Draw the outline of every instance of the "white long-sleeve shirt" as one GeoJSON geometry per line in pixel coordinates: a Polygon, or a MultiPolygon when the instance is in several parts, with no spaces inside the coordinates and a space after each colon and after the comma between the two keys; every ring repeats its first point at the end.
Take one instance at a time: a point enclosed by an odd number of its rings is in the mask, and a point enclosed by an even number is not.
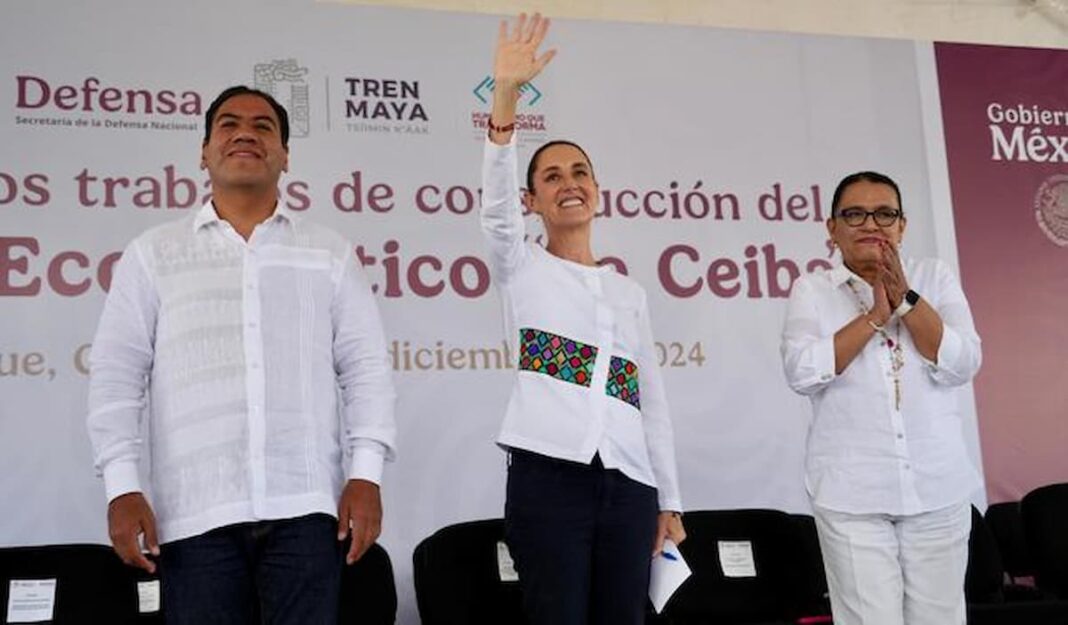
{"type": "Polygon", "coordinates": [[[519,448],[557,458],[589,464],[598,452],[605,467],[618,469],[630,478],[657,489],[660,509],[681,511],[671,422],[651,331],[645,292],[637,283],[607,267],[590,267],[555,257],[536,244],[526,242],[517,174],[517,155],[514,140],[504,147],[486,141],[482,174],[481,224],[489,247],[492,274],[502,298],[507,339],[516,345],[518,372],[498,441],[501,446],[519,448]]]}
{"type": "Polygon", "coordinates": [[[897,409],[891,351],[877,333],[840,375],[835,374],[834,334],[861,313],[860,304],[869,310],[873,302],[873,288],[843,265],[800,278],[792,288],[781,348],[786,378],[792,390],[811,398],[814,413],[807,441],[806,485],[815,506],[848,513],[916,514],[964,501],[981,483],[965,449],[960,412],[955,387],[970,382],[981,364],[980,343],[967,302],[956,277],[942,261],[929,259],[903,263],[908,284],[942,317],[943,334],[935,362],[928,361],[917,350],[907,329],[898,318],[886,325],[888,335],[903,346],[904,365],[900,372],[901,404],[897,409]]]}
{"type": "Polygon", "coordinates": [[[375,301],[354,259],[351,245],[338,235],[280,207],[245,240],[206,203],[196,214],[148,230],[129,245],[117,265],[91,352],[88,425],[98,471],[102,473],[109,501],[123,493],[144,491],[137,472],[143,447],[141,415],[148,413],[151,493],[161,542],[175,541],[229,524],[264,519],[288,518],[318,512],[336,515],[338,497],[346,477],[380,481],[384,460],[392,457],[395,434],[394,397],[389,361],[375,301]],[[342,467],[343,449],[352,455],[348,466],[342,467]]]}

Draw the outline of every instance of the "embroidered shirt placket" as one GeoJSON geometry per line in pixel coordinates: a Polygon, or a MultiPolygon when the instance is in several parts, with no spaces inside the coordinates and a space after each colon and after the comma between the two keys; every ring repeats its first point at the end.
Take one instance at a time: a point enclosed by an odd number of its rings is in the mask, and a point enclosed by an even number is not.
{"type": "Polygon", "coordinates": [[[256,228],[245,247],[243,261],[242,283],[243,303],[243,339],[245,360],[248,426],[249,464],[253,513],[258,519],[266,515],[264,504],[266,493],[265,477],[266,473],[265,448],[266,425],[265,420],[265,375],[261,325],[262,319],[261,300],[259,296],[260,258],[256,242],[258,230],[266,229],[267,223],[256,228]]]}

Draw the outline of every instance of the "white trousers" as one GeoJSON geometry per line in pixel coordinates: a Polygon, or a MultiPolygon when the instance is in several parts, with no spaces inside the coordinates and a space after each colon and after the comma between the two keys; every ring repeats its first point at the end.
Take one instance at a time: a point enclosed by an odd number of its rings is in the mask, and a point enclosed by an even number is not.
{"type": "Polygon", "coordinates": [[[837,512],[814,506],[814,515],[827,576],[833,616],[835,625],[965,625],[966,611],[963,587],[968,557],[968,541],[971,524],[971,510],[968,502],[915,515],[853,514],[837,512]]]}

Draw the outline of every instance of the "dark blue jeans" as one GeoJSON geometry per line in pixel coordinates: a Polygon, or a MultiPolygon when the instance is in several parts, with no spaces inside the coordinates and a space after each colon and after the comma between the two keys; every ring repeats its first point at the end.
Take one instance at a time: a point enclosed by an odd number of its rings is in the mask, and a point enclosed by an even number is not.
{"type": "Polygon", "coordinates": [[[524,610],[532,625],[639,625],[643,623],[658,510],[656,489],[630,479],[617,470],[606,470],[597,456],[589,466],[513,449],[509,466],[505,515],[505,537],[519,574],[524,610]]]}
{"type": "Polygon", "coordinates": [[[262,623],[274,625],[337,625],[342,554],[337,538],[337,521],[327,514],[314,514],[298,518],[245,523],[219,528],[198,536],[161,545],[160,568],[163,611],[167,625],[249,625],[259,613],[262,623]]]}

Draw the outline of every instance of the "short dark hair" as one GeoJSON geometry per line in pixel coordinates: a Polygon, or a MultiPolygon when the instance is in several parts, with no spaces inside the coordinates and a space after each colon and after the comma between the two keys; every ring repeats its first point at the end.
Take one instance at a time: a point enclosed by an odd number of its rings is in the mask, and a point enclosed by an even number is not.
{"type": "Polygon", "coordinates": [[[552,140],[541,145],[534,153],[529,161],[526,176],[526,188],[528,193],[533,193],[534,174],[536,170],[538,160],[543,152],[548,148],[560,145],[564,145],[573,147],[579,151],[585,158],[589,164],[592,172],[593,168],[592,162],[588,155],[582,147],[575,143],[567,140],[552,140]]]}
{"type": "Polygon", "coordinates": [[[253,95],[264,99],[272,108],[279,120],[282,146],[287,148],[290,130],[287,110],[275,100],[272,95],[261,90],[248,87],[244,85],[236,85],[223,90],[208,107],[205,118],[205,128],[204,143],[206,144],[210,139],[214,119],[221,105],[232,97],[243,95],[253,95]]]}
{"type": "Polygon", "coordinates": [[[832,217],[836,216],[843,193],[850,186],[861,181],[877,184],[881,184],[886,185],[892,188],[896,196],[901,214],[904,215],[904,209],[899,188],[896,182],[888,176],[879,172],[869,171],[861,171],[849,175],[843,178],[838,184],[833,195],[832,206],[832,217]]]}

